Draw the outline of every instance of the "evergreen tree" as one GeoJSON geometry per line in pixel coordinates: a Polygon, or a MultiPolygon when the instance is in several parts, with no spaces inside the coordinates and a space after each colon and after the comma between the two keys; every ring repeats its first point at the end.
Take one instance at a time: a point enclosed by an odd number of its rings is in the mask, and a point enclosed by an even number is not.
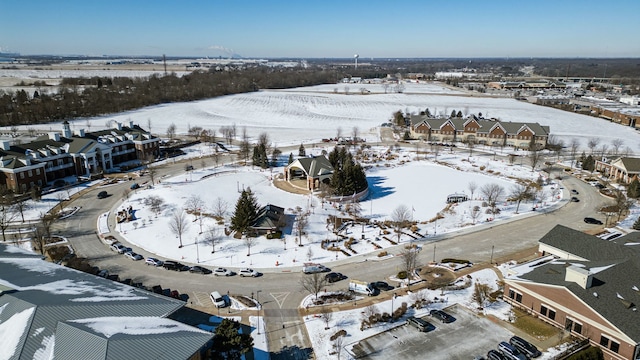
{"type": "Polygon", "coordinates": [[[301,144],[299,148],[299,156],[302,157],[306,156],[306,152],[305,148],[303,144],[301,144]]]}
{"type": "Polygon", "coordinates": [[[237,202],[234,213],[231,219],[231,229],[237,232],[242,233],[246,231],[255,221],[257,217],[259,206],[255,197],[250,188],[247,188],[247,190],[243,190],[240,197],[237,202]]]}
{"type": "Polygon", "coordinates": [[[216,328],[214,333],[212,350],[218,355],[216,358],[231,360],[238,360],[242,358],[241,355],[250,351],[253,347],[253,338],[248,334],[238,332],[240,328],[240,323],[234,320],[224,319],[216,328]]]}
{"type": "Polygon", "coordinates": [[[592,155],[588,155],[582,163],[582,168],[583,170],[592,171],[595,169],[595,160],[592,155]]]}
{"type": "Polygon", "coordinates": [[[463,117],[463,115],[461,111],[459,110],[456,115],[456,117],[461,118],[463,117]]]}
{"type": "Polygon", "coordinates": [[[294,160],[293,155],[294,154],[290,153],[288,161],[288,164],[291,164],[294,160]]]}
{"type": "Polygon", "coordinates": [[[634,178],[628,186],[627,195],[630,198],[636,198],[640,197],[640,180],[639,182],[637,178],[634,178]]]}
{"type": "Polygon", "coordinates": [[[452,110],[450,117],[453,118],[457,117],[456,116],[456,111],[454,110],[452,110]]]}
{"type": "Polygon", "coordinates": [[[638,218],[634,223],[632,227],[635,230],[640,230],[640,217],[638,217],[638,218]]]}

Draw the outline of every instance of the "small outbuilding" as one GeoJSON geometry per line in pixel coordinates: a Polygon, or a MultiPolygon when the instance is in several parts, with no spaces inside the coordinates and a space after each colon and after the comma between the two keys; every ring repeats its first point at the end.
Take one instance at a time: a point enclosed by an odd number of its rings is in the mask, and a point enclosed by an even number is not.
{"type": "Polygon", "coordinates": [[[312,191],[319,189],[321,183],[329,184],[334,171],[333,167],[326,156],[322,155],[318,156],[299,158],[284,168],[284,176],[286,181],[295,186],[302,187],[312,191]]]}
{"type": "Polygon", "coordinates": [[[447,196],[447,203],[457,203],[467,201],[469,200],[466,194],[461,194],[455,193],[447,196]]]}

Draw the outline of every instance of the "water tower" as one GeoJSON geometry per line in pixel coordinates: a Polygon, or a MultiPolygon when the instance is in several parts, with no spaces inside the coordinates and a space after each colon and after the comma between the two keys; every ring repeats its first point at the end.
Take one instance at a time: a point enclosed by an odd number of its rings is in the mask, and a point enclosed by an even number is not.
{"type": "Polygon", "coordinates": [[[354,55],[355,63],[355,69],[357,69],[359,55],[357,54],[354,55]]]}

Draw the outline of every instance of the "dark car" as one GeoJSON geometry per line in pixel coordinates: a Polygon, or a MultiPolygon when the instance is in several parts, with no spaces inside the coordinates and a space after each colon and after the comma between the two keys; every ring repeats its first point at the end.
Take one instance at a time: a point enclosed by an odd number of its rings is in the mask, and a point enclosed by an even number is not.
{"type": "Polygon", "coordinates": [[[580,194],[579,193],[577,190],[573,189],[571,190],[571,194],[576,195],[580,194]]]}
{"type": "Polygon", "coordinates": [[[435,309],[430,311],[430,315],[435,318],[439,320],[443,323],[449,323],[454,321],[454,319],[452,316],[441,310],[435,310],[435,309]]]}
{"type": "Polygon", "coordinates": [[[496,350],[489,350],[489,351],[487,354],[487,359],[490,360],[506,360],[506,359],[503,354],[499,352],[496,350]]]}
{"type": "Polygon", "coordinates": [[[603,222],[594,218],[590,217],[585,217],[584,220],[585,223],[590,224],[602,225],[603,223],[603,222]]]}
{"type": "Polygon", "coordinates": [[[513,336],[508,342],[516,348],[516,349],[530,358],[535,358],[541,356],[541,352],[537,348],[537,347],[525,340],[517,336],[513,336]]]}
{"type": "Polygon", "coordinates": [[[187,271],[191,268],[189,266],[181,264],[181,263],[173,261],[165,261],[162,267],[168,270],[181,271],[187,271]]]}
{"type": "Polygon", "coordinates": [[[140,188],[140,185],[137,183],[133,183],[130,187],[131,190],[134,190],[140,188]]]}
{"type": "Polygon", "coordinates": [[[325,275],[325,279],[330,283],[336,282],[346,278],[343,274],[334,272],[330,272],[325,275]]]}
{"type": "Polygon", "coordinates": [[[109,196],[108,195],[107,191],[101,191],[97,194],[97,198],[102,199],[103,199],[105,198],[109,196]]]}
{"type": "Polygon", "coordinates": [[[393,290],[394,288],[394,287],[383,281],[378,281],[373,283],[373,285],[377,288],[382,291],[386,291],[393,290]]]}
{"type": "Polygon", "coordinates": [[[192,266],[189,270],[189,272],[193,273],[204,274],[202,275],[211,274],[212,272],[212,270],[199,266],[192,266]]]}
{"type": "Polygon", "coordinates": [[[571,197],[571,202],[579,202],[580,200],[576,197],[571,197]]]}

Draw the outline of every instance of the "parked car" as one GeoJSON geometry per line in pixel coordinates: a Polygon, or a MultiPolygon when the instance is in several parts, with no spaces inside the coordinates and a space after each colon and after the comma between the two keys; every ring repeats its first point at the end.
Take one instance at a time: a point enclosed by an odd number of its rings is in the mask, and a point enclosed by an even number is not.
{"type": "Polygon", "coordinates": [[[123,253],[126,247],[120,243],[115,243],[111,245],[110,248],[113,251],[115,251],[119,253],[123,253]]]}
{"type": "Polygon", "coordinates": [[[413,316],[409,316],[407,320],[407,324],[408,324],[415,327],[420,331],[422,332],[426,332],[435,327],[427,321],[424,320],[413,316]]]}
{"type": "Polygon", "coordinates": [[[491,349],[487,354],[487,359],[490,360],[506,360],[506,359],[503,354],[496,350],[491,349]]]}
{"type": "Polygon", "coordinates": [[[213,273],[216,276],[232,276],[234,273],[228,269],[219,267],[214,270],[213,273]]]}
{"type": "Polygon", "coordinates": [[[260,275],[260,273],[250,268],[244,268],[240,270],[239,271],[239,275],[242,277],[256,277],[260,275]]]}
{"type": "Polygon", "coordinates": [[[577,190],[573,189],[571,190],[571,194],[575,195],[579,195],[579,192],[577,190]]]}
{"type": "Polygon", "coordinates": [[[316,264],[306,263],[303,267],[303,273],[308,274],[318,273],[325,272],[331,272],[330,268],[328,268],[320,264],[316,264]]]}
{"type": "Polygon", "coordinates": [[[189,272],[193,273],[204,274],[202,275],[211,274],[212,272],[212,270],[199,266],[192,266],[189,270],[189,272]]]}
{"type": "Polygon", "coordinates": [[[152,257],[148,257],[145,261],[146,264],[158,267],[163,265],[164,263],[163,261],[152,257]]]}
{"type": "Polygon", "coordinates": [[[325,279],[330,283],[333,283],[344,279],[345,278],[347,277],[343,275],[344,274],[334,272],[330,272],[325,275],[325,279]]]}
{"type": "Polygon", "coordinates": [[[134,190],[140,188],[140,185],[137,183],[133,183],[130,187],[131,190],[134,190]]]}
{"type": "Polygon", "coordinates": [[[535,358],[541,356],[541,352],[537,348],[536,346],[521,338],[517,336],[513,336],[508,342],[512,345],[522,353],[526,355],[527,357],[531,358],[535,358]]]}
{"type": "Polygon", "coordinates": [[[599,189],[604,189],[605,187],[606,186],[599,183],[595,184],[594,186],[599,189]]]}
{"type": "Polygon", "coordinates": [[[590,217],[585,217],[584,220],[585,223],[590,224],[602,225],[603,223],[603,222],[597,219],[590,217]]]}
{"type": "Polygon", "coordinates": [[[514,346],[504,341],[499,343],[498,348],[505,358],[512,360],[527,360],[527,357],[523,354],[518,351],[514,346]]]}
{"type": "Polygon", "coordinates": [[[97,194],[97,198],[99,199],[103,199],[109,196],[107,192],[108,191],[101,191],[97,194]]]}
{"type": "Polygon", "coordinates": [[[449,323],[454,321],[455,320],[452,316],[441,310],[435,310],[435,309],[430,311],[430,315],[435,318],[439,320],[443,323],[449,323]]]}
{"type": "Polygon", "coordinates": [[[143,260],[144,258],[143,256],[132,251],[129,251],[124,254],[124,255],[132,260],[136,261],[143,260]]]}
{"type": "Polygon", "coordinates": [[[215,291],[214,291],[210,293],[210,297],[215,307],[219,308],[224,307],[227,305],[227,304],[224,298],[219,292],[215,291]]]}
{"type": "Polygon", "coordinates": [[[181,263],[173,261],[164,261],[163,268],[168,269],[166,270],[183,271],[187,271],[191,268],[189,266],[181,264],[181,263]]]}
{"type": "Polygon", "coordinates": [[[394,287],[383,281],[378,281],[373,283],[375,287],[382,291],[386,291],[393,290],[394,288],[394,287]]]}
{"type": "Polygon", "coordinates": [[[580,200],[576,197],[571,197],[571,200],[569,201],[574,202],[579,202],[580,200]]]}

